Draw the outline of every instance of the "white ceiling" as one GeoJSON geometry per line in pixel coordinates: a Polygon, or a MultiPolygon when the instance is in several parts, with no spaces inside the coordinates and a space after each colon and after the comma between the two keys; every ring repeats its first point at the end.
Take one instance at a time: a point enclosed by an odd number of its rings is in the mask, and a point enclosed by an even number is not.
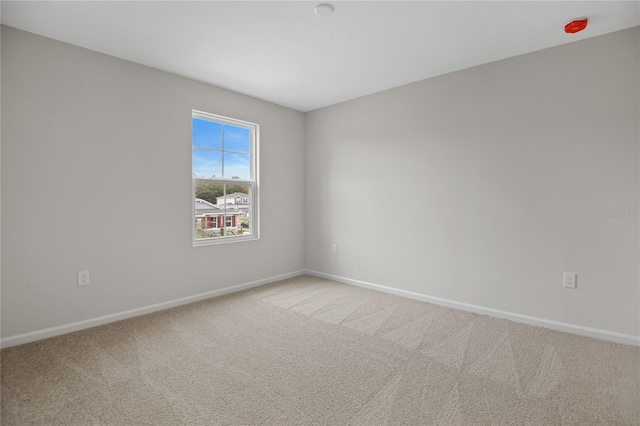
{"type": "Polygon", "coordinates": [[[635,26],[640,25],[640,3],[636,1],[570,1],[502,2],[480,1],[421,2],[371,1],[332,2],[336,13],[326,18],[313,14],[314,5],[327,0],[284,2],[229,2],[117,1],[113,2],[21,1],[2,1],[1,19],[3,24],[246,94],[302,111],[308,111],[441,74],[635,26]],[[564,22],[583,16],[589,17],[589,27],[580,34],[570,35],[563,33],[564,22]]]}

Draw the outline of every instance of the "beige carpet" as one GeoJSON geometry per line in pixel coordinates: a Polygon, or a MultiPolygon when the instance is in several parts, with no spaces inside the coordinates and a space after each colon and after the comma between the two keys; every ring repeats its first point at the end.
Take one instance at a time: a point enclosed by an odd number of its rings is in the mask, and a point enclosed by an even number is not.
{"type": "Polygon", "coordinates": [[[1,403],[2,425],[287,425],[291,424],[328,425],[472,425],[541,425],[640,424],[640,348],[610,343],[459,311],[311,277],[304,276],[238,293],[9,349],[2,350],[1,403]]]}

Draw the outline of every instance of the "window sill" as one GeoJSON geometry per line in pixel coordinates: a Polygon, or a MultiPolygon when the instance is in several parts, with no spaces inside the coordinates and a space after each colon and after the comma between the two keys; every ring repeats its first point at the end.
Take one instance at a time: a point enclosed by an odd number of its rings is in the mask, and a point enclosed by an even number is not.
{"type": "Polygon", "coordinates": [[[210,238],[206,239],[193,240],[193,247],[206,246],[222,244],[235,243],[250,241],[258,240],[260,236],[252,234],[251,235],[243,236],[217,237],[210,238]]]}

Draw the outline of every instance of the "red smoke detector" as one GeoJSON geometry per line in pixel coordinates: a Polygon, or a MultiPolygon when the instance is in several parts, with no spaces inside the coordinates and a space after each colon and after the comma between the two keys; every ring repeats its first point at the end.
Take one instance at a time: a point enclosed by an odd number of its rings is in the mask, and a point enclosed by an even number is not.
{"type": "Polygon", "coordinates": [[[565,32],[571,34],[579,32],[583,30],[587,27],[588,19],[586,18],[581,18],[579,19],[573,20],[565,24],[564,28],[565,32]]]}

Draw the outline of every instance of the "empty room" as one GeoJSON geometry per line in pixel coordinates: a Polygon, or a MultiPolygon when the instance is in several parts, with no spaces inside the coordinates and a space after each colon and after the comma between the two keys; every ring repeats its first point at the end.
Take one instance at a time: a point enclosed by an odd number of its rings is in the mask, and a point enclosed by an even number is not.
{"type": "Polygon", "coordinates": [[[288,1],[1,1],[0,240],[0,424],[13,425],[640,425],[640,3],[636,1],[288,1]]]}

